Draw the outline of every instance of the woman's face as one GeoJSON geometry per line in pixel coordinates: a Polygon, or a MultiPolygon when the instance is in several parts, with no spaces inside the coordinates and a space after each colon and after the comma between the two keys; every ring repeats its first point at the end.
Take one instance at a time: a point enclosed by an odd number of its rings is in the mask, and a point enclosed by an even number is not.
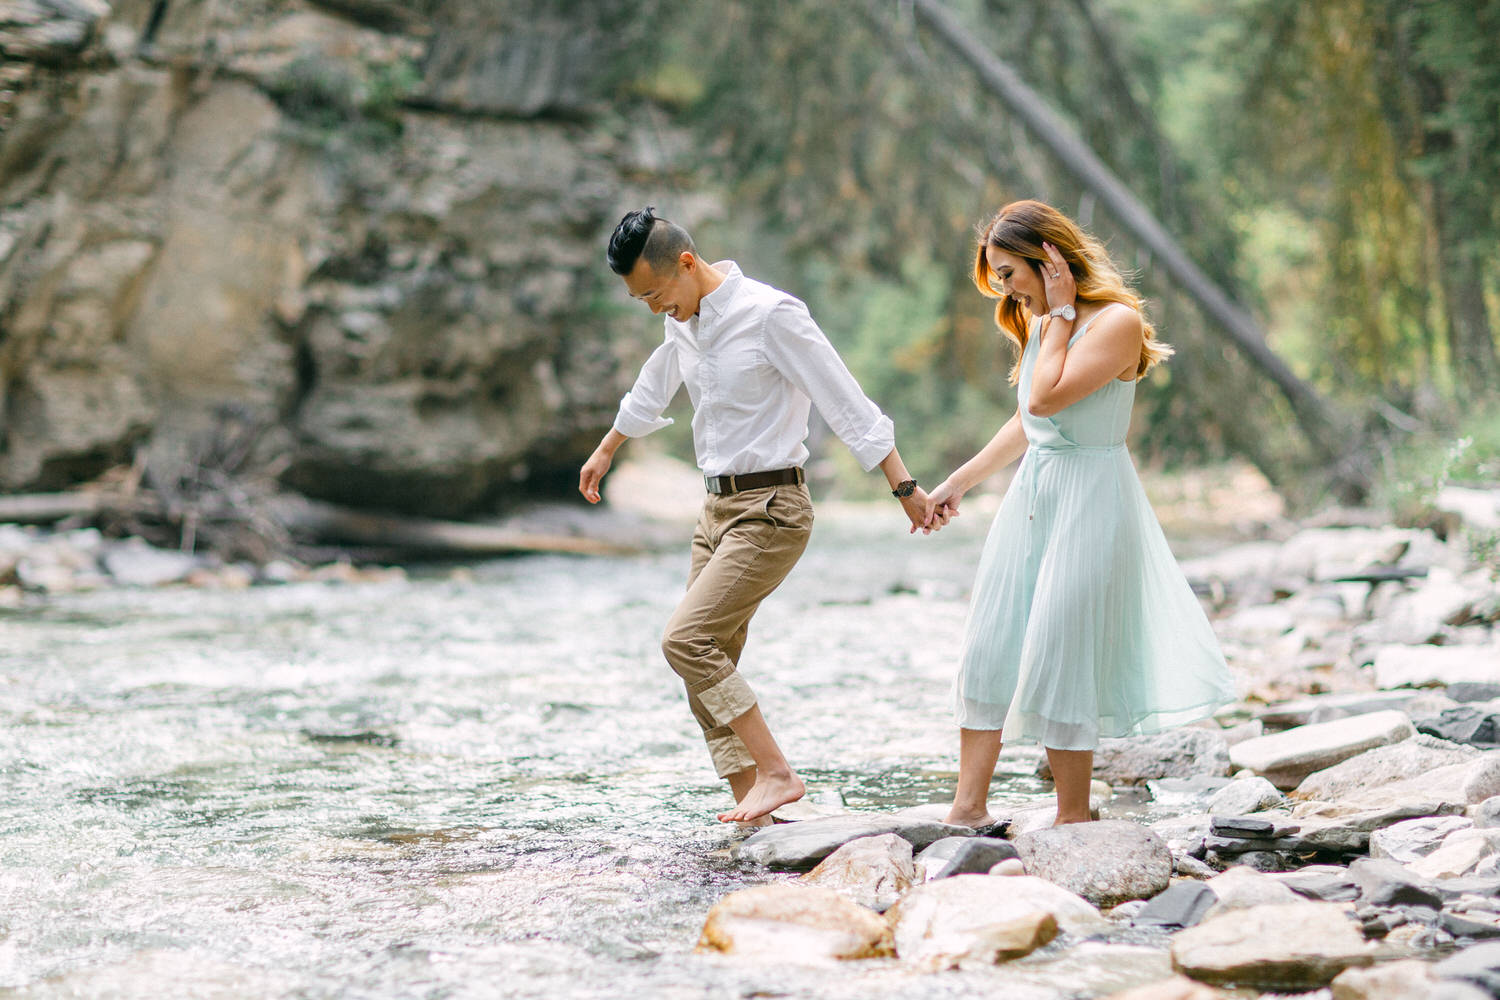
{"type": "Polygon", "coordinates": [[[986,259],[991,270],[996,277],[1000,291],[1035,315],[1039,315],[1047,311],[1045,290],[1037,268],[1029,261],[993,245],[987,245],[986,250],[986,259]]]}

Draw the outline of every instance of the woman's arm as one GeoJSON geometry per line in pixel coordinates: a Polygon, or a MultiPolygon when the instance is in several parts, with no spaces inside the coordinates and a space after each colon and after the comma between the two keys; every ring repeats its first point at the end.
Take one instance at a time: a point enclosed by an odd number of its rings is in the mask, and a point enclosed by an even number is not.
{"type": "MultiPolygon", "coordinates": [[[[1044,320],[1029,394],[1025,404],[1030,415],[1041,417],[1051,416],[1096,391],[1138,364],[1142,340],[1142,321],[1134,309],[1114,309],[1105,304],[1105,312],[1094,319],[1089,335],[1070,350],[1069,343],[1074,327],[1074,323],[1057,316],[1044,320]]],[[[1043,244],[1053,263],[1056,278],[1043,267],[1043,275],[1048,303],[1053,308],[1072,303],[1075,295],[1074,280],[1060,253],[1049,244],[1043,244]]]]}
{"type": "Polygon", "coordinates": [[[953,473],[929,494],[929,501],[949,516],[957,515],[959,502],[968,491],[1001,469],[1019,459],[1028,446],[1021,420],[1021,412],[1017,410],[985,447],[953,473]]]}

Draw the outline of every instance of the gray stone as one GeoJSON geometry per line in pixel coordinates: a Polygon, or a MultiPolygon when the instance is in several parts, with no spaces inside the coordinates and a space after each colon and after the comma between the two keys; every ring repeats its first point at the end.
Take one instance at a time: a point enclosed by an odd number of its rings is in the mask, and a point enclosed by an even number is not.
{"type": "Polygon", "coordinates": [[[1173,868],[1172,854],[1164,842],[1147,828],[1127,821],[1102,821],[1062,826],[1021,835],[1014,843],[1027,873],[1045,878],[1101,906],[1111,906],[1127,900],[1154,896],[1168,886],[1173,868]]]}
{"type": "Polygon", "coordinates": [[[929,881],[941,871],[957,852],[959,848],[973,838],[969,836],[955,836],[942,838],[933,842],[915,855],[915,864],[923,881],[929,881]]]}
{"type": "Polygon", "coordinates": [[[986,874],[995,866],[1006,860],[1019,857],[1018,849],[1010,842],[999,838],[977,837],[961,841],[957,849],[946,863],[932,878],[946,878],[964,874],[986,874]]]}
{"type": "Polygon", "coordinates": [[[1272,850],[1254,850],[1223,853],[1210,849],[1206,855],[1206,860],[1210,865],[1220,869],[1226,869],[1237,866],[1249,868],[1262,873],[1271,873],[1282,872],[1296,867],[1297,862],[1280,851],[1272,850]]]}
{"type": "Polygon", "coordinates": [[[1436,768],[1468,761],[1476,757],[1476,750],[1420,734],[1410,739],[1364,752],[1333,766],[1310,774],[1299,784],[1293,794],[1294,798],[1332,801],[1345,798],[1354,793],[1426,774],[1436,768]]]}
{"type": "Polygon", "coordinates": [[[1456,979],[1471,983],[1487,990],[1496,997],[1500,997],[1500,943],[1485,943],[1468,947],[1438,962],[1432,970],[1440,979],[1456,979]]]}
{"type": "Polygon", "coordinates": [[[1437,849],[1426,855],[1408,863],[1410,870],[1417,875],[1431,879],[1446,879],[1471,875],[1495,874],[1500,871],[1495,855],[1500,846],[1500,831],[1489,829],[1460,829],[1449,834],[1437,849]]]}
{"type": "Polygon", "coordinates": [[[798,869],[811,867],[831,854],[839,847],[855,839],[893,833],[903,838],[919,849],[945,837],[972,835],[973,831],[967,828],[886,814],[852,814],[796,823],[780,824],[762,829],[734,847],[732,854],[735,859],[778,869],[798,869]]]}
{"type": "Polygon", "coordinates": [[[1315,900],[1327,902],[1352,902],[1359,896],[1359,889],[1345,868],[1338,866],[1311,866],[1276,877],[1279,882],[1299,895],[1315,900]]]}
{"type": "Polygon", "coordinates": [[[1279,825],[1271,820],[1244,816],[1224,816],[1214,815],[1211,821],[1210,834],[1220,837],[1233,837],[1259,839],[1273,839],[1285,833],[1294,832],[1298,827],[1294,824],[1279,825]]]}
{"type": "Polygon", "coordinates": [[[1228,910],[1243,909],[1262,905],[1298,902],[1299,897],[1275,878],[1247,867],[1238,866],[1230,868],[1208,880],[1207,884],[1215,893],[1219,901],[1210,915],[1217,915],[1228,910]]]}
{"type": "Polygon", "coordinates": [[[1257,776],[1232,781],[1213,795],[1208,801],[1206,811],[1216,815],[1240,816],[1284,805],[1288,798],[1266,779],[1257,776]]]}
{"type": "Polygon", "coordinates": [[[1182,931],[1173,938],[1171,952],[1174,968],[1197,980],[1270,989],[1294,990],[1323,986],[1347,968],[1372,964],[1375,958],[1375,948],[1366,941],[1346,904],[1301,901],[1288,904],[1264,905],[1212,917],[1198,926],[1182,931]]]}
{"type": "Polygon", "coordinates": [[[1423,697],[1424,692],[1413,690],[1351,692],[1311,696],[1267,706],[1257,711],[1254,716],[1271,729],[1284,729],[1388,709],[1405,710],[1413,700],[1423,697]]]}
{"type": "Polygon", "coordinates": [[[1438,909],[1442,904],[1442,897],[1428,885],[1427,881],[1413,874],[1402,865],[1394,861],[1376,858],[1363,858],[1352,861],[1347,872],[1359,889],[1359,900],[1362,905],[1381,906],[1410,905],[1438,909]]]}
{"type": "Polygon", "coordinates": [[[1472,827],[1472,821],[1462,816],[1443,816],[1418,818],[1402,821],[1373,832],[1370,837],[1370,855],[1377,859],[1389,859],[1405,864],[1426,856],[1437,850],[1449,834],[1455,831],[1472,827]]]}
{"type": "Polygon", "coordinates": [[[1500,683],[1490,682],[1458,682],[1447,687],[1445,691],[1447,696],[1457,702],[1463,703],[1492,701],[1500,698],[1500,683]]]}
{"type": "Polygon", "coordinates": [[[1213,890],[1203,883],[1183,882],[1171,886],[1151,899],[1133,918],[1133,923],[1176,928],[1190,927],[1199,923],[1218,900],[1213,890]]]}
{"type": "Polygon", "coordinates": [[[1488,711],[1475,705],[1462,705],[1431,716],[1414,717],[1413,722],[1419,732],[1452,742],[1482,747],[1492,747],[1500,742],[1500,712],[1488,711]]]}
{"type": "MultiPolygon", "coordinates": [[[[1199,775],[1226,776],[1229,772],[1228,746],[1220,734],[1203,729],[1183,728],[1146,736],[1101,740],[1094,757],[1094,776],[1113,785],[1139,784],[1154,779],[1199,775]]],[[[1039,776],[1050,779],[1050,769],[1043,758],[1039,766],[1039,776]]]]}
{"type": "Polygon", "coordinates": [[[107,572],[119,583],[129,586],[151,587],[180,582],[204,564],[202,559],[191,554],[154,548],[138,537],[108,546],[99,559],[107,572]]]}
{"type": "Polygon", "coordinates": [[[1331,981],[1333,1000],[1428,1000],[1437,981],[1430,963],[1409,959],[1368,967],[1347,969],[1331,981]]]}
{"type": "Polygon", "coordinates": [[[1191,814],[1157,821],[1150,824],[1150,829],[1163,839],[1174,854],[1186,854],[1199,858],[1203,856],[1205,838],[1210,834],[1212,817],[1207,814],[1191,814]]]}
{"type": "Polygon", "coordinates": [[[1166,777],[1147,781],[1146,785],[1153,801],[1163,808],[1177,810],[1188,808],[1207,810],[1207,803],[1218,793],[1232,784],[1231,779],[1217,775],[1199,775],[1186,778],[1166,777]]]}
{"type": "Polygon", "coordinates": [[[1500,795],[1490,797],[1471,807],[1470,814],[1475,827],[1484,828],[1493,828],[1500,827],[1500,795]]]}
{"type": "Polygon", "coordinates": [[[1464,913],[1444,912],[1439,915],[1439,925],[1446,931],[1459,939],[1482,940],[1500,938],[1500,915],[1483,913],[1464,913]]]}
{"type": "Polygon", "coordinates": [[[855,839],[841,846],[796,882],[834,890],[855,902],[879,912],[886,910],[917,881],[911,843],[894,834],[883,834],[878,836],[855,839]]]}
{"type": "Polygon", "coordinates": [[[1406,714],[1398,711],[1381,711],[1334,721],[1304,726],[1241,743],[1230,749],[1230,758],[1234,766],[1252,769],[1282,789],[1294,788],[1310,773],[1333,765],[1367,750],[1401,741],[1416,734],[1406,714]]]}

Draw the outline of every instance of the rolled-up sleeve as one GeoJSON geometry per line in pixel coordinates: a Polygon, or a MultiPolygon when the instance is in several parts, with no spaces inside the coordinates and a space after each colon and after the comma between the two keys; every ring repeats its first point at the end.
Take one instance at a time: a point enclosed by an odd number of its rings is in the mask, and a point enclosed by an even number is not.
{"type": "Polygon", "coordinates": [[[664,341],[647,359],[630,391],[622,398],[613,428],[627,437],[642,437],[673,424],[673,420],[661,416],[683,382],[675,350],[670,341],[664,341]]]}
{"type": "Polygon", "coordinates": [[[767,312],[763,334],[763,346],[767,359],[794,385],[807,395],[827,423],[867,472],[886,458],[895,446],[893,422],[864,393],[826,336],[817,325],[802,302],[789,297],[767,312]]]}

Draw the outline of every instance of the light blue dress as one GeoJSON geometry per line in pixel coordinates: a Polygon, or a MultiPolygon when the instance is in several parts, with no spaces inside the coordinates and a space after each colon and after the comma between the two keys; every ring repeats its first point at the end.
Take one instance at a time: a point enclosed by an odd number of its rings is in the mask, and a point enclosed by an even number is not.
{"type": "MultiPolygon", "coordinates": [[[[1022,406],[1022,423],[1029,445],[991,527],[977,572],[953,700],[960,728],[1004,731],[1005,742],[1034,741],[1059,750],[1096,749],[1100,738],[1152,733],[1205,717],[1234,697],[1232,680],[1211,626],[1170,550],[1125,446],[1136,383],[1115,380],[1049,418],[1032,416],[1022,406]]],[[[1034,325],[1019,373],[1019,399],[1027,399],[1037,353],[1038,325],[1034,325]]],[[[1093,317],[1072,334],[1070,347],[1086,334],[1093,317]]]]}

